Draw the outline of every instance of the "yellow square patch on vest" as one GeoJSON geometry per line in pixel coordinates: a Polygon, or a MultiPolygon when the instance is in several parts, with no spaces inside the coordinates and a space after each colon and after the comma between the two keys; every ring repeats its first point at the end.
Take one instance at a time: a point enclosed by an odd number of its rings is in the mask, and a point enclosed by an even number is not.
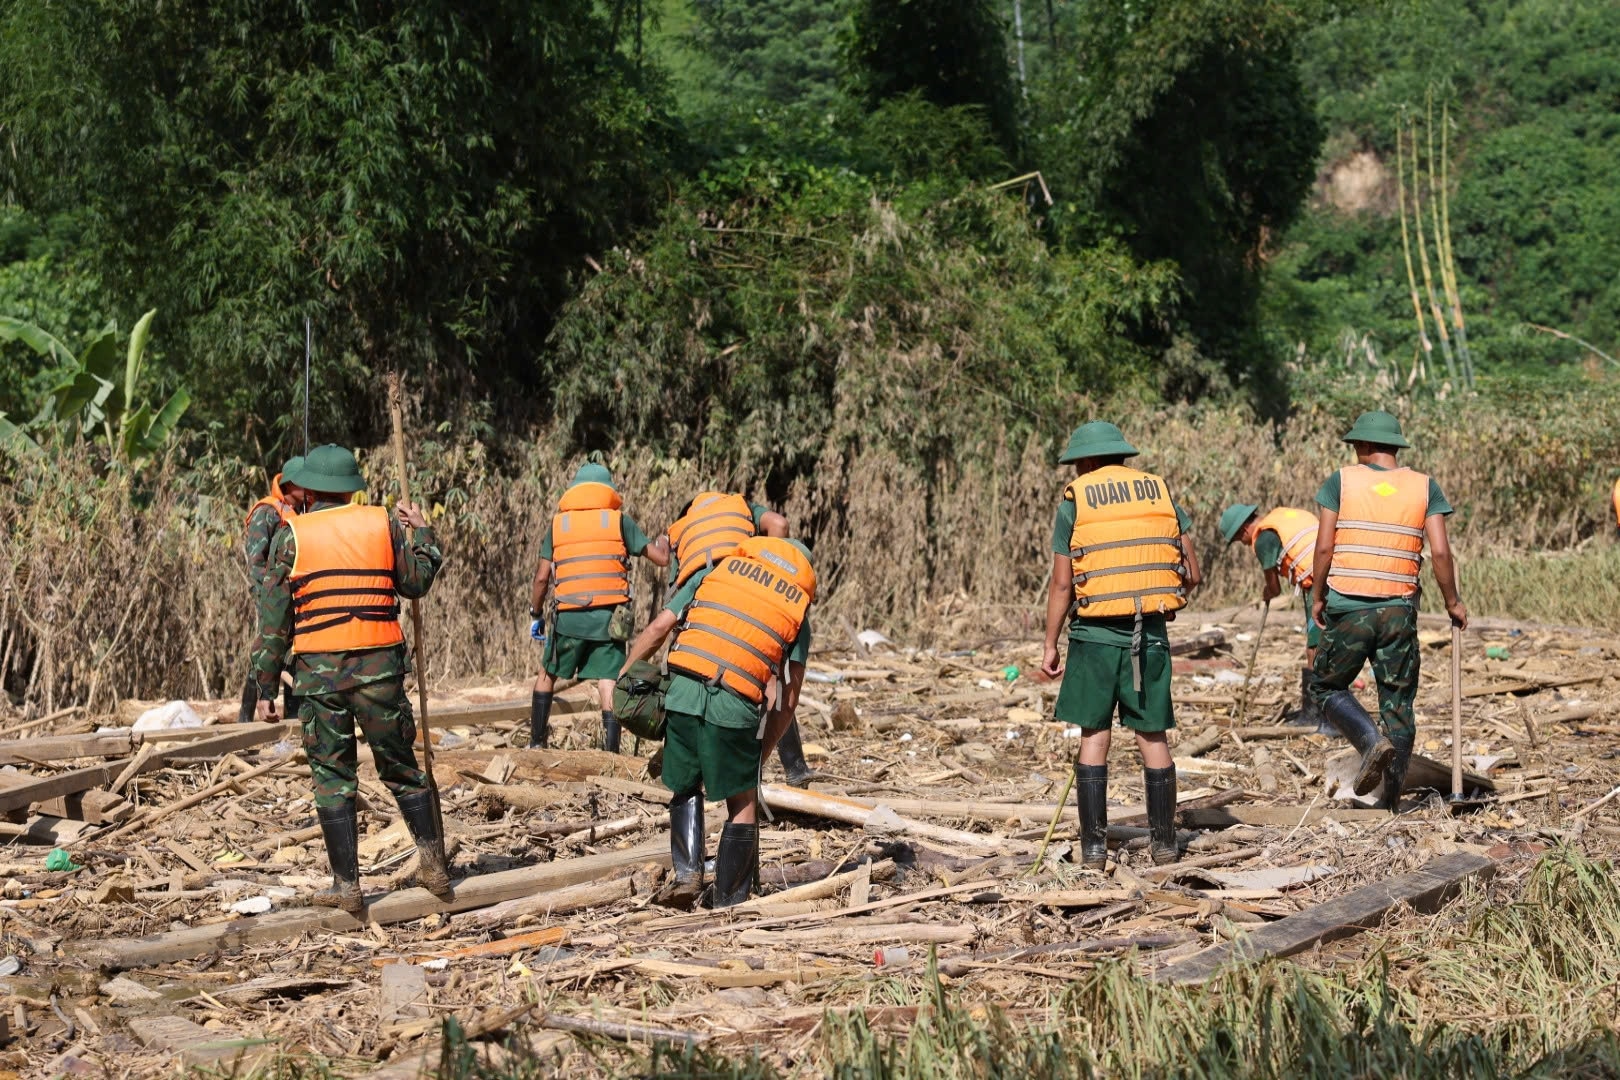
{"type": "Polygon", "coordinates": [[[1386,481],[1374,485],[1371,489],[1373,493],[1383,497],[1388,497],[1397,493],[1398,489],[1386,481]]]}

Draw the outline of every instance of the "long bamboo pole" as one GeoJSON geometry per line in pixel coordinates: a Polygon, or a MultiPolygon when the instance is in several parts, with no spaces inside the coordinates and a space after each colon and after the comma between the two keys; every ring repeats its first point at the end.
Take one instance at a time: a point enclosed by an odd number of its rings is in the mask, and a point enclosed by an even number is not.
{"type": "Polygon", "coordinates": [[[1412,123],[1411,139],[1413,180],[1412,188],[1414,223],[1419,259],[1426,295],[1450,378],[1455,385],[1459,375],[1442,311],[1435,293],[1425,236],[1421,197],[1420,169],[1415,124],[1415,119],[1412,123]]]}
{"type": "MultiPolygon", "coordinates": [[[[434,794],[435,815],[438,815],[439,793],[434,775],[427,692],[427,667],[422,620],[418,599],[409,599],[409,606],[414,638],[414,661],[418,695],[418,728],[421,736],[423,763],[429,788],[434,794]]],[[[392,430],[392,437],[401,502],[410,502],[407,466],[407,457],[403,431],[403,391],[401,376],[395,372],[388,375],[388,399],[392,430]]]]}
{"type": "Polygon", "coordinates": [[[1424,367],[1423,378],[1427,378],[1427,362],[1432,360],[1432,345],[1426,330],[1426,324],[1416,282],[1416,276],[1412,258],[1407,221],[1407,203],[1405,191],[1404,154],[1403,146],[1404,130],[1401,116],[1397,113],[1396,136],[1396,153],[1399,211],[1403,252],[1420,347],[1418,365],[1424,367]]]}
{"type": "Polygon", "coordinates": [[[1471,389],[1474,382],[1474,369],[1467,339],[1466,323],[1460,299],[1460,294],[1449,214],[1449,103],[1443,103],[1442,112],[1439,199],[1444,250],[1442,267],[1448,298],[1451,304],[1458,354],[1462,367],[1465,384],[1471,389]]]}

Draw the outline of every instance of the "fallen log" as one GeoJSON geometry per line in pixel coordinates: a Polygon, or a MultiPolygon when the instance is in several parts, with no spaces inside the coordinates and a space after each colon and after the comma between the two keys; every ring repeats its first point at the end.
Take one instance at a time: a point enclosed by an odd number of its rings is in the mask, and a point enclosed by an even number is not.
{"type": "Polygon", "coordinates": [[[1181,821],[1186,827],[1196,829],[1220,829],[1240,825],[1280,827],[1293,827],[1318,823],[1324,820],[1331,820],[1343,823],[1359,821],[1388,821],[1390,816],[1386,810],[1321,806],[1302,807],[1296,806],[1229,806],[1217,808],[1181,810],[1181,821]]]}
{"type": "Polygon", "coordinates": [[[321,929],[356,931],[368,921],[384,925],[413,920],[434,913],[452,913],[482,908],[542,891],[594,880],[648,862],[669,863],[668,841],[662,838],[628,849],[455,880],[453,898],[444,901],[419,888],[400,890],[375,899],[359,919],[339,910],[313,907],[293,909],[140,937],[80,941],[64,947],[75,957],[111,970],[162,964],[256,943],[281,940],[321,929]]]}
{"type": "Polygon", "coordinates": [[[1377,926],[1391,909],[1404,903],[1425,914],[1436,910],[1459,890],[1463,881],[1471,877],[1489,877],[1497,863],[1489,857],[1467,853],[1456,853],[1433,860],[1418,870],[1375,882],[1316,906],[1256,928],[1242,936],[1162,968],[1151,976],[1155,981],[1184,984],[1205,982],[1225,965],[1298,953],[1320,942],[1335,940],[1377,926]]]}
{"type": "Polygon", "coordinates": [[[1015,962],[1034,957],[1078,953],[1121,952],[1133,949],[1152,950],[1177,946],[1198,940],[1200,935],[1188,930],[1130,937],[1113,937],[1071,942],[1061,942],[1003,950],[995,952],[939,961],[938,970],[943,975],[959,976],[973,969],[972,965],[990,962],[1015,962]]]}
{"type": "Polygon", "coordinates": [[[589,882],[506,901],[468,914],[456,921],[457,929],[487,930],[511,923],[526,916],[546,917],[570,913],[615,902],[633,895],[632,876],[627,875],[604,880],[589,882]]]}
{"type": "Polygon", "coordinates": [[[903,818],[888,803],[876,804],[767,783],[760,788],[761,798],[774,810],[807,814],[865,828],[869,826],[881,832],[908,836],[976,850],[1001,851],[1034,850],[1032,844],[992,834],[971,833],[903,818]]]}
{"type": "Polygon", "coordinates": [[[879,925],[842,925],[796,930],[745,930],[734,940],[744,946],[791,947],[828,944],[837,946],[879,943],[933,944],[964,944],[978,935],[978,929],[969,925],[943,925],[928,923],[888,923],[879,925]]]}

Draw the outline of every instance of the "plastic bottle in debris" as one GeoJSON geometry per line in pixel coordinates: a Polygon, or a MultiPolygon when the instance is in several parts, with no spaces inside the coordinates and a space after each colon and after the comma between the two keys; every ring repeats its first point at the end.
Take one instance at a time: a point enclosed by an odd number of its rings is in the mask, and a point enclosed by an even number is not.
{"type": "Polygon", "coordinates": [[[879,968],[901,968],[909,965],[912,959],[909,949],[898,946],[896,947],[880,948],[874,951],[874,965],[879,968]]]}

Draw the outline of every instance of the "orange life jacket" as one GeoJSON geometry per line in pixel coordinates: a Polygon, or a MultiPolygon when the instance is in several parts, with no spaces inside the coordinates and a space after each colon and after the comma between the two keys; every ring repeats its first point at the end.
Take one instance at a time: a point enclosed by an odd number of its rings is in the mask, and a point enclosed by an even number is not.
{"type": "Polygon", "coordinates": [[[552,589],[557,608],[566,611],[613,607],[630,601],[628,564],[629,554],[622,532],[621,495],[608,484],[589,482],[575,485],[564,493],[552,524],[554,581],[552,589]]]}
{"type": "Polygon", "coordinates": [[[280,485],[282,477],[279,472],[272,480],[269,493],[256,501],[249,509],[244,524],[245,528],[259,507],[266,506],[274,509],[280,519],[285,522],[296,516],[296,512],[282,491],[280,485]]]}
{"type": "Polygon", "coordinates": [[[1404,467],[1382,471],[1360,464],[1340,469],[1340,502],[1327,585],[1342,594],[1374,598],[1414,596],[1418,591],[1425,522],[1429,497],[1429,476],[1404,467]]]}
{"type": "Polygon", "coordinates": [[[677,587],[683,584],[696,572],[731,554],[740,542],[756,535],[753,514],[747,501],[740,495],[715,492],[702,492],[694,498],[686,513],[668,528],[669,538],[675,546],[679,567],[675,583],[677,587]]]}
{"type": "Polygon", "coordinates": [[[815,592],[816,576],[805,555],[784,538],[755,537],[744,540],[732,555],[720,562],[699,584],[668,655],[668,668],[726,689],[756,704],[763,704],[770,678],[779,676],[788,651],[798,635],[815,592]]]}
{"type": "Polygon", "coordinates": [[[296,516],[286,523],[293,532],[295,557],[290,581],[293,587],[293,625],[292,652],[300,654],[360,651],[402,644],[404,639],[398,619],[399,608],[395,588],[395,566],[388,511],[381,507],[343,505],[296,516]]]}
{"type": "Polygon", "coordinates": [[[1277,508],[1265,515],[1257,522],[1254,535],[1257,539],[1260,532],[1270,530],[1277,534],[1283,549],[1278,569],[1286,579],[1304,590],[1309,590],[1313,583],[1312,571],[1315,545],[1318,533],[1318,518],[1307,511],[1288,508],[1277,508]]]}
{"type": "Polygon", "coordinates": [[[1185,606],[1185,570],[1178,520],[1165,483],[1159,476],[1112,464],[1085,474],[1069,483],[1065,494],[1074,501],[1076,516],[1070,543],[1076,614],[1086,619],[1175,611],[1185,606]]]}
{"type": "Polygon", "coordinates": [[[1617,479],[1613,490],[1613,505],[1616,517],[1617,527],[1620,527],[1620,479],[1617,479]]]}

